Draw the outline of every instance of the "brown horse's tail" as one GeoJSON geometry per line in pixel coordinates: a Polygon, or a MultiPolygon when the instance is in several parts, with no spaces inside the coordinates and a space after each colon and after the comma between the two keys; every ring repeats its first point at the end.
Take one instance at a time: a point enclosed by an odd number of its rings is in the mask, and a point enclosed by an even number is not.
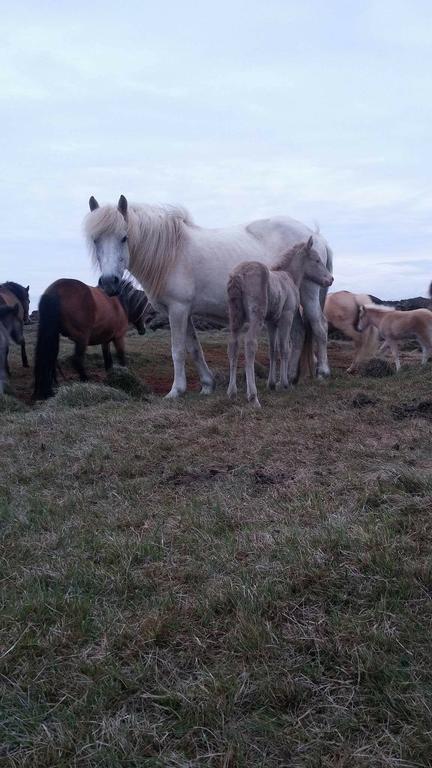
{"type": "Polygon", "coordinates": [[[313,352],[313,337],[312,328],[310,322],[304,320],[305,326],[305,336],[299,362],[299,377],[314,377],[315,373],[315,364],[313,352]]]}
{"type": "Polygon", "coordinates": [[[238,333],[244,325],[247,319],[244,304],[242,277],[238,274],[230,275],[227,287],[228,299],[228,310],[230,330],[233,333],[238,333]]]}
{"type": "Polygon", "coordinates": [[[36,348],[34,372],[34,399],[46,399],[54,394],[52,386],[56,379],[56,363],[59,350],[60,322],[60,304],[59,297],[54,294],[44,294],[39,303],[39,323],[36,348]]]}

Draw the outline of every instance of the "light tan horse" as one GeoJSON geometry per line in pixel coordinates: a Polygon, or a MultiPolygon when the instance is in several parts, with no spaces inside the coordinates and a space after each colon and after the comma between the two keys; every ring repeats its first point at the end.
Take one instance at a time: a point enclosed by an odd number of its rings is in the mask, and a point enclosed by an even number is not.
{"type": "Polygon", "coordinates": [[[260,407],[256,387],[254,366],[258,336],[265,321],[268,330],[270,353],[270,365],[268,381],[268,387],[274,390],[276,383],[277,349],[279,345],[280,359],[280,388],[288,388],[288,364],[290,348],[290,335],[294,317],[300,306],[300,286],[304,278],[327,289],[333,282],[332,276],[319,257],[313,246],[313,239],[311,236],[307,242],[298,244],[285,253],[278,262],[269,268],[261,262],[251,261],[241,263],[230,274],[227,287],[229,320],[231,333],[228,348],[230,367],[230,379],[227,393],[230,398],[237,394],[236,378],[240,333],[245,330],[245,364],[247,388],[247,399],[256,407],[260,407]]]}
{"type": "Polygon", "coordinates": [[[324,314],[329,324],[353,340],[354,344],[354,358],[347,371],[351,373],[355,371],[360,361],[374,355],[378,346],[378,330],[373,326],[369,326],[367,330],[362,333],[357,330],[360,306],[372,304],[374,297],[364,294],[355,294],[348,291],[339,291],[334,293],[327,295],[324,308],[324,314]]]}
{"type": "Polygon", "coordinates": [[[415,336],[422,348],[422,365],[426,364],[432,352],[432,312],[427,309],[419,309],[404,311],[399,311],[390,307],[367,304],[360,307],[358,329],[361,333],[371,327],[375,328],[384,341],[382,348],[389,346],[395,360],[396,370],[400,369],[398,341],[407,338],[415,336]]]}

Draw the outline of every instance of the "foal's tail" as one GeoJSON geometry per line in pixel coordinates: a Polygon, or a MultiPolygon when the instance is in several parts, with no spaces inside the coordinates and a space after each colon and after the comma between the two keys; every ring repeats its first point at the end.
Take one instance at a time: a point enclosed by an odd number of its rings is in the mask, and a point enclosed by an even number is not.
{"type": "Polygon", "coordinates": [[[52,387],[56,377],[56,364],[59,348],[60,322],[60,302],[57,295],[49,294],[44,294],[39,303],[39,321],[34,370],[34,399],[46,399],[54,395],[52,387]]]}
{"type": "Polygon", "coordinates": [[[233,333],[238,333],[243,327],[247,318],[244,305],[243,284],[242,277],[238,274],[232,274],[229,278],[227,287],[228,299],[228,310],[230,330],[233,333]]]}

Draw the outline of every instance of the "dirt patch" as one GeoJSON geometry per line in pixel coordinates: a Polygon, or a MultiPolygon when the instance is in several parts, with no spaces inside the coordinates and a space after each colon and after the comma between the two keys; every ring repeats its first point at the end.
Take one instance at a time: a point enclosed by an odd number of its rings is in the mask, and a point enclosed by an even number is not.
{"type": "Polygon", "coordinates": [[[403,403],[397,406],[393,406],[391,410],[395,419],[400,420],[407,418],[418,417],[428,419],[432,419],[432,400],[423,400],[416,403],[403,403]]]}
{"type": "Polygon", "coordinates": [[[363,392],[359,392],[353,397],[352,402],[352,406],[355,408],[361,408],[374,405],[377,403],[377,399],[371,397],[367,394],[363,392]]]}

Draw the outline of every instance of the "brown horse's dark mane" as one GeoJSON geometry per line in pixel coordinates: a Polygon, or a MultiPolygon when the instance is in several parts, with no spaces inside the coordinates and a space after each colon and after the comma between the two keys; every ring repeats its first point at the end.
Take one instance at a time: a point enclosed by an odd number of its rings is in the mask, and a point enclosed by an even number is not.
{"type": "Polygon", "coordinates": [[[128,317],[130,323],[137,325],[139,324],[143,316],[146,307],[148,303],[147,297],[144,291],[135,288],[132,282],[127,280],[124,280],[118,297],[121,302],[128,317]]]}

